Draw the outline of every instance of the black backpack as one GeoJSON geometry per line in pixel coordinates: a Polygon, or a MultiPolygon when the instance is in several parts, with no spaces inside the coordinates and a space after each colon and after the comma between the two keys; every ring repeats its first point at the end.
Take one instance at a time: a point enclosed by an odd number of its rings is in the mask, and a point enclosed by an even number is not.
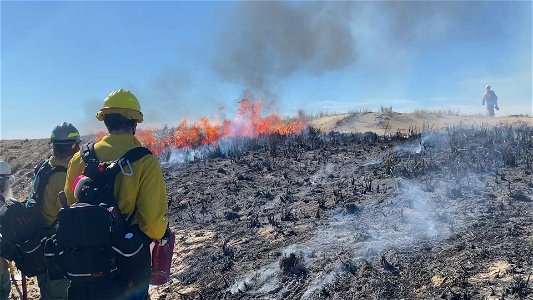
{"type": "Polygon", "coordinates": [[[56,229],[56,234],[46,242],[45,253],[48,274],[51,279],[68,278],[74,281],[90,281],[102,279],[106,280],[111,276],[134,266],[131,261],[143,247],[149,247],[149,240],[137,227],[129,225],[137,210],[136,208],[130,216],[123,216],[118,208],[118,203],[113,193],[116,176],[121,173],[125,176],[133,175],[132,163],[151,153],[147,148],[140,147],[130,150],[119,159],[111,162],[101,162],[97,159],[93,144],[86,144],[80,151],[82,158],[86,165],[83,175],[87,179],[77,188],[76,194],[79,202],[67,208],[61,209],[58,214],[56,229]]]}
{"type": "Polygon", "coordinates": [[[35,174],[29,199],[21,202],[11,199],[6,200],[5,205],[0,210],[0,256],[15,262],[18,268],[26,275],[31,277],[45,272],[45,263],[43,254],[44,243],[46,239],[46,230],[41,210],[46,185],[47,185],[52,174],[59,172],[66,172],[66,168],[61,166],[52,167],[48,160],[42,160],[35,168],[35,174]]]}

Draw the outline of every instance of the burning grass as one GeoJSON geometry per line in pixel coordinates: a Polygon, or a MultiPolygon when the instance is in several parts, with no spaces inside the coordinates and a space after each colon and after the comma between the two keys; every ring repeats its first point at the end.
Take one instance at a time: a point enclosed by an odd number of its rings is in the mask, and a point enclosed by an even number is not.
{"type": "MultiPolygon", "coordinates": [[[[184,118],[177,127],[173,128],[166,127],[162,130],[139,130],[136,135],[143,145],[151,150],[154,154],[158,155],[176,149],[182,151],[189,149],[195,149],[207,146],[217,145],[221,140],[229,138],[240,138],[242,137],[253,138],[263,135],[273,134],[286,135],[299,133],[308,126],[302,118],[298,117],[288,120],[284,120],[274,113],[263,116],[263,101],[260,100],[256,101],[246,98],[239,101],[239,106],[233,120],[211,121],[205,117],[193,122],[189,122],[187,118],[184,118]]],[[[98,140],[105,134],[100,133],[98,140]]]]}

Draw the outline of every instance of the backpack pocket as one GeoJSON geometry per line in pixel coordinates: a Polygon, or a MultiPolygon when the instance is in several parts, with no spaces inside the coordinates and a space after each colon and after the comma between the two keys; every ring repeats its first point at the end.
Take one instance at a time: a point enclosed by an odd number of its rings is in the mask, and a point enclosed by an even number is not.
{"type": "Polygon", "coordinates": [[[39,209],[35,205],[26,207],[25,203],[19,202],[11,199],[7,199],[5,205],[0,208],[0,226],[2,235],[6,235],[9,238],[7,242],[14,242],[19,244],[33,238],[42,226],[39,209]]]}
{"type": "Polygon", "coordinates": [[[113,233],[113,242],[112,247],[116,260],[116,265],[119,272],[120,279],[128,286],[131,282],[136,283],[149,278],[150,272],[150,255],[149,248],[150,240],[143,232],[139,230],[138,226],[128,226],[126,230],[121,230],[113,233]]]}
{"type": "Polygon", "coordinates": [[[27,240],[18,246],[20,250],[20,259],[16,261],[17,268],[19,268],[26,276],[30,277],[38,275],[46,272],[46,267],[44,257],[44,244],[46,240],[46,237],[38,235],[28,240],[27,240]]]}
{"type": "Polygon", "coordinates": [[[69,208],[61,209],[58,214],[57,239],[59,247],[64,248],[92,247],[107,246],[111,246],[111,235],[113,219],[111,214],[105,207],[92,205],[84,203],[77,203],[69,208]]]}
{"type": "Polygon", "coordinates": [[[108,247],[83,247],[81,248],[76,248],[66,249],[61,256],[62,256],[61,263],[63,267],[62,269],[65,273],[66,277],[74,281],[87,281],[103,279],[110,275],[114,270],[109,249],[108,247]]]}
{"type": "Polygon", "coordinates": [[[133,257],[139,253],[143,247],[147,247],[145,242],[147,239],[146,235],[139,230],[137,226],[127,226],[129,228],[112,233],[112,248],[118,256],[126,257],[133,257]]]}

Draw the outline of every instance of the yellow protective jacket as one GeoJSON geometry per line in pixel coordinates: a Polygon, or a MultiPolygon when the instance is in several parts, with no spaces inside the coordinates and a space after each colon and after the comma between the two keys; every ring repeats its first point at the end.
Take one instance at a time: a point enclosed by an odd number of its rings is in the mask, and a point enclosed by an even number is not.
{"type": "MultiPolygon", "coordinates": [[[[45,224],[47,227],[53,224],[57,217],[58,212],[62,207],[61,203],[58,197],[58,193],[63,190],[64,186],[65,186],[66,174],[65,172],[56,172],[50,176],[44,192],[42,201],[41,212],[43,216],[45,224]]],[[[53,167],[62,166],[67,168],[68,164],[58,159],[53,156],[51,156],[48,163],[53,167]]]]}
{"type": "MultiPolygon", "coordinates": [[[[119,173],[115,178],[114,194],[118,201],[118,205],[122,214],[131,215],[137,207],[137,210],[132,220],[132,224],[138,224],[140,229],[149,237],[153,239],[161,239],[168,225],[167,217],[168,207],[165,183],[159,161],[154,155],[147,155],[132,164],[133,176],[125,176],[119,173]]],[[[113,161],[118,159],[131,149],[143,146],[132,134],[109,134],[93,146],[99,161],[113,161]]],[[[64,188],[69,206],[79,201],[73,195],[72,185],[75,180],[85,170],[85,164],[79,152],[72,157],[68,165],[67,178],[64,188]]]]}

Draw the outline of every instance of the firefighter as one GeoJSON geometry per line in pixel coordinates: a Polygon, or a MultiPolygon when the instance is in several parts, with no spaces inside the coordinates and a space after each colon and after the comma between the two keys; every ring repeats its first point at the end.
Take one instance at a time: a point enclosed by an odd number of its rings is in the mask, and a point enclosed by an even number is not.
{"type": "Polygon", "coordinates": [[[497,102],[497,97],[493,90],[492,91],[490,85],[486,85],[485,92],[483,99],[482,104],[483,105],[487,104],[487,109],[489,113],[489,116],[493,117],[494,115],[494,109],[499,110],[499,108],[497,102]]]}
{"type": "MultiPolygon", "coordinates": [[[[0,208],[5,204],[5,199],[12,198],[12,192],[10,186],[10,180],[12,175],[10,165],[4,161],[0,161],[0,208]]],[[[9,266],[7,260],[1,257],[0,258],[0,300],[6,300],[8,299],[11,287],[10,278],[9,266]]]]}
{"type": "MultiPolygon", "coordinates": [[[[131,217],[130,225],[137,227],[148,243],[152,240],[161,240],[168,226],[166,215],[168,210],[166,188],[160,164],[156,157],[149,154],[131,164],[132,174],[127,175],[119,173],[115,178],[114,193],[121,214],[131,217]]],[[[103,106],[97,113],[96,117],[99,121],[103,121],[109,133],[98,142],[94,144],[94,150],[99,161],[113,161],[119,159],[128,151],[143,146],[135,136],[137,125],[143,121],[140,104],[136,97],[129,91],[121,89],[112,92],[105,98],[103,106]]],[[[135,256],[136,275],[132,275],[127,272],[119,272],[119,278],[115,280],[119,284],[120,295],[112,299],[147,299],[151,270],[150,254],[149,247],[143,247],[135,256]]],[[[92,299],[106,297],[115,292],[114,287],[107,282],[91,283],[81,283],[72,281],[69,290],[69,299],[92,299]]],[[[72,189],[73,183],[84,170],[86,165],[80,152],[74,155],[69,164],[65,189],[68,205],[72,205],[78,201],[72,189]]]]}
{"type": "MultiPolygon", "coordinates": [[[[40,198],[41,204],[41,212],[45,229],[50,237],[54,232],[53,226],[56,220],[58,212],[63,206],[58,195],[64,188],[66,177],[66,169],[70,160],[74,154],[80,150],[80,144],[81,140],[79,131],[71,123],[63,122],[55,127],[51,133],[50,142],[52,150],[52,156],[40,163],[40,168],[49,168],[53,171],[47,180],[47,184],[44,186],[42,191],[35,191],[40,198]]],[[[38,283],[42,300],[54,300],[67,299],[67,293],[70,282],[68,279],[51,280],[46,273],[37,276],[38,283]]]]}

